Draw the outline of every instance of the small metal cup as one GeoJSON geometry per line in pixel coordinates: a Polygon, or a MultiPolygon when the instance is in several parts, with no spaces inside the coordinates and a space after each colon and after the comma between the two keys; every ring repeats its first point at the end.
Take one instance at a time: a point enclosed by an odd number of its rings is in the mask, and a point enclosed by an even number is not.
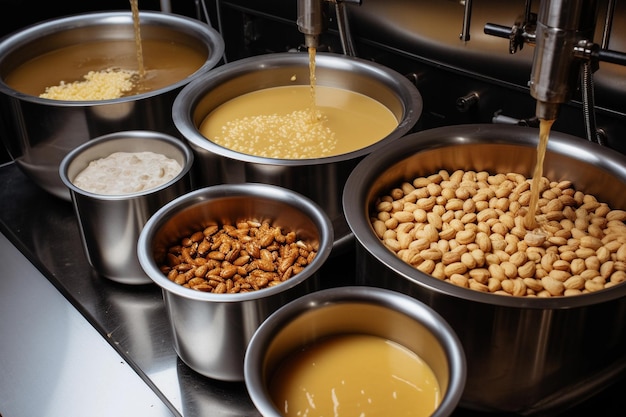
{"type": "Polygon", "coordinates": [[[210,378],[225,381],[242,381],[244,377],[243,364],[247,344],[257,328],[270,314],[285,304],[319,287],[319,270],[330,255],[334,236],[330,219],[317,204],[296,192],[277,186],[255,183],[219,185],[199,189],[179,197],[156,212],[148,221],[139,237],[138,254],[141,265],[154,282],[162,288],[164,301],[172,330],[174,347],[181,360],[195,371],[210,378]],[[161,270],[159,260],[171,245],[179,243],[181,238],[188,236],[212,223],[231,224],[250,219],[267,219],[274,225],[297,233],[300,240],[318,242],[317,256],[303,270],[279,285],[248,292],[218,294],[190,289],[171,281],[161,270]]]}
{"type": "Polygon", "coordinates": [[[180,140],[162,133],[147,131],[126,131],[113,133],[96,138],[74,149],[61,162],[59,172],[62,181],[69,190],[78,221],[84,250],[90,265],[101,275],[114,281],[126,284],[146,284],[152,282],[142,269],[137,257],[137,243],[139,235],[150,216],[168,202],[191,190],[191,177],[190,173],[194,158],[190,149],[180,140]],[[72,181],[91,161],[106,157],[115,151],[130,152],[152,151],[177,160],[183,169],[177,176],[168,182],[157,187],[132,194],[116,195],[106,195],[89,192],[75,186],[72,181]]]}

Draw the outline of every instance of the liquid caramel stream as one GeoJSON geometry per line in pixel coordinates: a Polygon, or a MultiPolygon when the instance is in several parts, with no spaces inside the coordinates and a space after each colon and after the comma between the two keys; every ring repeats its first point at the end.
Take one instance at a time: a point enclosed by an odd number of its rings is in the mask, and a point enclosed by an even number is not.
{"type": "Polygon", "coordinates": [[[537,158],[532,180],[530,191],[531,191],[531,196],[529,204],[529,209],[524,219],[524,225],[528,231],[537,228],[536,215],[540,194],[540,186],[543,173],[543,167],[548,140],[551,128],[555,120],[547,120],[541,119],[540,122],[539,143],[537,149],[537,158]]]}
{"type": "Polygon", "coordinates": [[[316,106],[316,66],[315,62],[316,52],[316,47],[308,47],[309,61],[309,76],[310,84],[311,106],[311,122],[315,124],[318,120],[316,106]]]}
{"type": "Polygon", "coordinates": [[[145,69],[143,57],[143,53],[141,37],[140,30],[139,13],[138,0],[130,0],[134,29],[137,59],[139,77],[143,78],[145,74],[145,69]]]}

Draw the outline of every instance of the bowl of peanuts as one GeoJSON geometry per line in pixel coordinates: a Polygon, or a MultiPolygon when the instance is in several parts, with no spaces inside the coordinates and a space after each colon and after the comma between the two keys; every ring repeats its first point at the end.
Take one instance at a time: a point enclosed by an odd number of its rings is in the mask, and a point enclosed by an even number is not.
{"type": "Polygon", "coordinates": [[[444,127],[411,134],[398,143],[369,155],[357,166],[346,183],[342,199],[347,221],[356,239],[356,275],[359,283],[393,289],[427,302],[453,326],[463,345],[468,362],[468,379],[461,404],[472,409],[512,413],[545,413],[551,410],[565,410],[617,380],[626,370],[626,329],[623,314],[626,304],[626,228],[626,157],[612,150],[560,132],[550,133],[538,188],[531,187],[539,140],[539,129],[481,124],[444,127]],[[537,210],[531,212],[532,189],[538,191],[537,210]],[[525,223],[529,216],[535,223],[525,223]]]}
{"type": "Polygon", "coordinates": [[[316,415],[445,417],[453,414],[462,395],[466,374],[465,358],[462,347],[453,330],[440,315],[420,301],[399,292],[362,286],[342,286],[313,292],[289,303],[274,313],[260,326],[250,343],[245,356],[245,383],[253,403],[264,417],[316,415]]]}
{"type": "Polygon", "coordinates": [[[304,196],[282,187],[256,183],[242,183],[201,188],[179,197],[165,205],[148,220],[138,240],[138,259],[146,274],[161,288],[173,335],[174,347],[180,359],[196,372],[214,379],[226,381],[242,381],[245,350],[252,335],[263,320],[282,305],[319,288],[318,271],[330,254],[333,243],[333,230],[329,219],[319,206],[304,196]]]}

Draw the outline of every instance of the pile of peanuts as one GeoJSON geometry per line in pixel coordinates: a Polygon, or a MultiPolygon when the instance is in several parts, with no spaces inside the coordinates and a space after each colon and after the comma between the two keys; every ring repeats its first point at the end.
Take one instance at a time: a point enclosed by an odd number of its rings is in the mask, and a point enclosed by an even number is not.
{"type": "Polygon", "coordinates": [[[318,249],[310,243],[298,240],[295,232],[283,232],[280,227],[273,226],[267,221],[261,222],[253,220],[239,222],[235,225],[212,225],[181,239],[180,244],[171,246],[160,269],[170,280],[185,287],[204,292],[229,293],[250,292],[277,285],[299,273],[312,262],[318,249]]]}
{"type": "Polygon", "coordinates": [[[435,174],[405,182],[377,200],[370,219],[374,230],[385,246],[395,253],[399,258],[423,272],[461,287],[500,295],[544,297],[567,296],[592,292],[611,287],[626,280],[626,211],[613,209],[593,196],[574,189],[570,181],[555,182],[543,177],[539,192],[540,199],[535,218],[538,226],[533,230],[525,230],[524,218],[529,209],[531,180],[518,173],[496,174],[459,170],[452,173],[442,170],[435,174]]]}

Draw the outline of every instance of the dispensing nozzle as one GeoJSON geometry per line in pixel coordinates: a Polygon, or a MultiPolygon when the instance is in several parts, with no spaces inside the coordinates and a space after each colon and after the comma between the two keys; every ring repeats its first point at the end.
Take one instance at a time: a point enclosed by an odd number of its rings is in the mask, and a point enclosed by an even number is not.
{"type": "Polygon", "coordinates": [[[308,48],[317,48],[319,43],[319,36],[325,29],[326,22],[323,13],[323,4],[324,0],[298,0],[297,7],[298,5],[297,14],[298,12],[297,23],[299,31],[304,34],[305,40],[305,46],[308,48]]]}
{"type": "Polygon", "coordinates": [[[540,8],[537,18],[534,59],[529,86],[531,95],[537,100],[536,115],[539,119],[552,120],[557,118],[561,104],[566,103],[579,82],[580,66],[576,61],[575,49],[580,39],[585,37],[591,39],[595,22],[594,1],[574,0],[543,0],[540,4],[540,8]]]}

